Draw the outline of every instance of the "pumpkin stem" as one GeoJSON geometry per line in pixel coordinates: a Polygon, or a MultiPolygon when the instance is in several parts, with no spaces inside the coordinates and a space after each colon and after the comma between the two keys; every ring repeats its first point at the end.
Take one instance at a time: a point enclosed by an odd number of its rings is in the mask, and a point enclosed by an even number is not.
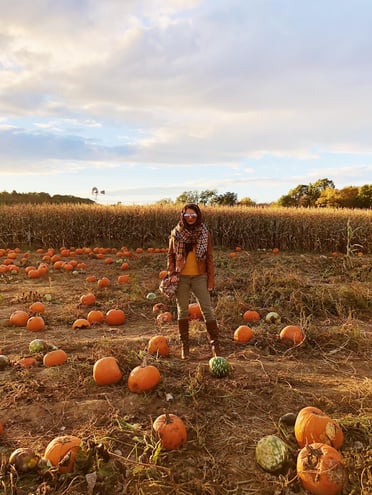
{"type": "Polygon", "coordinates": [[[310,468],[314,468],[318,465],[319,461],[320,458],[323,454],[320,448],[315,448],[308,444],[306,444],[306,448],[308,452],[307,462],[310,468]]]}
{"type": "Polygon", "coordinates": [[[169,411],[166,411],[164,412],[165,416],[165,424],[171,424],[173,421],[170,416],[168,412],[169,411]]]}

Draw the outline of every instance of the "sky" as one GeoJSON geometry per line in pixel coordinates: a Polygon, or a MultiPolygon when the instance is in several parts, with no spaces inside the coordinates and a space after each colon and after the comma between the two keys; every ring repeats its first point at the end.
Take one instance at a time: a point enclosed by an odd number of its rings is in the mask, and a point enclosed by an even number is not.
{"type": "Polygon", "coordinates": [[[214,190],[218,194],[235,193],[238,199],[249,198],[258,203],[275,201],[300,184],[309,184],[324,178],[332,180],[338,189],[372,183],[372,1],[365,0],[0,0],[0,191],[43,192],[94,199],[93,188],[104,192],[95,198],[101,204],[149,204],[165,199],[174,200],[184,192],[214,190]]]}

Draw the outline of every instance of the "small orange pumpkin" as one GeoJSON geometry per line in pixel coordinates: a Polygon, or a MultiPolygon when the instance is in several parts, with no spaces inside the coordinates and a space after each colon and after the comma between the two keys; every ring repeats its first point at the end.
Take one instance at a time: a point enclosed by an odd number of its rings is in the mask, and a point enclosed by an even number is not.
{"type": "Polygon", "coordinates": [[[297,457],[297,474],[304,488],[314,495],[337,495],[341,492],[347,480],[347,475],[342,455],[338,450],[329,445],[321,443],[312,443],[302,448],[297,457]]]}
{"type": "Polygon", "coordinates": [[[49,367],[58,366],[65,363],[67,361],[68,357],[66,353],[66,352],[61,349],[57,349],[50,351],[44,355],[43,359],[43,363],[45,367],[49,367]]]}
{"type": "Polygon", "coordinates": [[[20,358],[16,363],[18,365],[23,368],[29,368],[37,364],[37,360],[33,357],[31,357],[27,356],[27,357],[20,358]]]}
{"type": "Polygon", "coordinates": [[[110,286],[111,284],[111,282],[109,278],[107,277],[103,277],[99,279],[98,278],[97,284],[98,288],[105,288],[110,286]]]}
{"type": "Polygon", "coordinates": [[[77,455],[80,449],[81,439],[75,436],[69,435],[55,437],[47,446],[43,457],[49,461],[54,467],[58,467],[59,472],[63,474],[64,473],[72,472],[77,455]]]}
{"type": "Polygon", "coordinates": [[[37,301],[33,303],[32,303],[29,308],[31,312],[35,314],[38,313],[44,313],[45,311],[45,305],[41,301],[37,301]]]}
{"type": "Polygon", "coordinates": [[[131,281],[131,279],[129,275],[123,274],[118,276],[117,280],[119,284],[123,284],[130,283],[131,281]]]}
{"type": "Polygon", "coordinates": [[[159,313],[168,311],[166,304],[162,303],[155,303],[152,308],[153,314],[154,314],[158,315],[159,313]]]}
{"type": "Polygon", "coordinates": [[[91,306],[95,304],[96,302],[96,296],[92,293],[86,293],[88,294],[83,294],[80,298],[80,304],[86,306],[91,306]]]}
{"type": "Polygon", "coordinates": [[[26,325],[27,329],[34,332],[39,331],[41,331],[45,329],[45,323],[44,319],[40,316],[31,316],[27,321],[26,325]]]}
{"type": "Polygon", "coordinates": [[[302,330],[299,326],[293,325],[289,325],[284,327],[281,331],[279,335],[280,340],[287,345],[297,345],[304,341],[305,336],[302,330]]]}
{"type": "Polygon", "coordinates": [[[91,325],[88,319],[83,318],[79,318],[75,320],[72,325],[72,329],[78,329],[89,328],[91,325]]]}
{"type": "Polygon", "coordinates": [[[101,323],[103,322],[105,317],[104,313],[100,310],[92,310],[88,313],[87,318],[87,320],[92,324],[97,323],[101,323]]]}
{"type": "Polygon", "coordinates": [[[10,316],[9,321],[11,325],[19,327],[25,327],[29,318],[29,315],[26,311],[22,310],[15,310],[10,316]]]}
{"type": "Polygon", "coordinates": [[[190,303],[188,307],[188,310],[189,320],[199,320],[203,318],[203,316],[201,310],[201,309],[198,303],[190,303]]]}
{"type": "Polygon", "coordinates": [[[148,391],[152,389],[158,385],[161,379],[161,376],[158,368],[152,365],[147,365],[145,362],[140,365],[134,368],[130,373],[128,379],[128,387],[131,392],[135,393],[139,393],[148,391]]]}
{"type": "Polygon", "coordinates": [[[295,437],[300,447],[302,448],[307,444],[318,442],[330,445],[337,449],[342,446],[344,439],[344,434],[338,422],[330,417],[318,408],[311,406],[307,406],[300,410],[296,418],[294,429],[295,437]]]}
{"type": "Polygon", "coordinates": [[[108,385],[118,383],[123,377],[123,373],[120,368],[117,359],[111,356],[98,359],[95,363],[93,369],[93,378],[97,385],[108,385]]]}
{"type": "Polygon", "coordinates": [[[161,415],[156,418],[153,424],[153,428],[159,438],[160,443],[162,447],[167,450],[171,450],[180,448],[187,440],[187,431],[185,425],[181,419],[175,414],[166,413],[161,415]]]}
{"type": "Polygon", "coordinates": [[[169,356],[170,352],[168,341],[166,337],[162,335],[156,335],[152,337],[151,337],[148,343],[148,345],[147,349],[149,354],[156,354],[160,356],[165,356],[163,357],[169,356]]]}
{"type": "Polygon", "coordinates": [[[260,314],[255,310],[248,310],[244,312],[243,316],[243,320],[249,322],[256,322],[260,320],[260,314]]]}
{"type": "Polygon", "coordinates": [[[158,315],[156,319],[157,323],[161,325],[167,323],[171,322],[173,318],[172,313],[168,311],[166,311],[159,314],[158,315]]]}
{"type": "Polygon", "coordinates": [[[124,324],[125,320],[126,320],[126,316],[123,310],[119,309],[111,309],[105,313],[105,321],[108,325],[112,325],[115,326],[124,324]]]}
{"type": "Polygon", "coordinates": [[[254,335],[253,331],[249,326],[245,325],[239,325],[234,332],[233,339],[234,341],[242,343],[248,342],[252,339],[254,335]]]}

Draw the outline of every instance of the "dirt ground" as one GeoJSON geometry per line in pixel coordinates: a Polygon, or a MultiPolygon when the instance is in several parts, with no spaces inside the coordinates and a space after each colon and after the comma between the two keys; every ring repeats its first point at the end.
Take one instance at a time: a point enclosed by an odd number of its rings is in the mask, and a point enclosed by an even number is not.
{"type": "MultiPolygon", "coordinates": [[[[303,407],[311,405],[320,408],[341,424],[346,439],[341,449],[349,475],[343,494],[364,495],[372,493],[372,405],[371,338],[372,323],[371,300],[371,257],[349,261],[340,257],[292,254],[240,253],[236,258],[223,251],[216,253],[217,292],[213,299],[221,334],[222,353],[232,365],[232,371],[226,379],[212,377],[208,368],[210,351],[204,324],[200,321],[191,321],[191,359],[181,362],[176,322],[158,325],[152,307],[157,302],[165,302],[175,318],[175,306],[158,293],[159,271],[165,268],[165,254],[142,253],[128,258],[130,282],[124,285],[117,284],[117,276],[122,273],[118,261],[110,264],[91,256],[81,256],[87,267],[75,273],[52,269],[41,279],[28,279],[23,266],[18,274],[2,275],[0,293],[0,347],[11,363],[0,371],[1,402],[0,417],[4,430],[0,438],[0,493],[16,495],[77,494],[130,494],[225,495],[229,494],[292,495],[305,493],[296,475],[295,465],[298,448],[291,426],[279,420],[286,413],[297,413],[303,407]],[[62,475],[45,468],[25,474],[15,472],[7,463],[7,456],[18,447],[30,447],[42,456],[47,443],[57,435],[74,434],[83,440],[85,455],[78,459],[74,473],[62,475]],[[290,450],[290,460],[281,474],[271,474],[259,467],[255,460],[255,448],[259,438],[272,433],[285,440],[290,450]],[[171,451],[160,450],[151,423],[165,411],[177,414],[186,423],[188,438],[182,449],[171,451]],[[90,309],[79,304],[80,295],[93,291],[97,298],[96,307],[103,310],[119,307],[126,312],[126,323],[116,327],[100,324],[78,330],[72,330],[72,323],[79,317],[85,317],[90,309]],[[45,368],[40,354],[34,367],[24,369],[16,363],[20,358],[29,355],[28,343],[37,337],[66,351],[68,361],[59,367],[45,368]],[[144,356],[159,369],[162,380],[155,389],[143,394],[131,394],[126,383],[131,370],[142,362],[144,356]],[[15,309],[27,309],[34,300],[44,300],[46,329],[40,333],[9,325],[9,316],[15,309]],[[123,380],[115,385],[99,386],[93,381],[92,368],[97,359],[106,356],[116,356],[124,373],[123,380]],[[233,342],[233,331],[242,322],[245,309],[258,309],[262,320],[251,324],[255,336],[248,344],[233,342]],[[288,347],[277,336],[285,324],[301,324],[307,335],[300,346],[288,347]],[[149,338],[157,334],[167,335],[171,350],[170,357],[147,356],[146,350],[149,338]],[[96,283],[86,282],[86,275],[110,277],[111,287],[98,289],[96,283]],[[281,314],[281,322],[268,324],[264,315],[275,310],[281,314]],[[153,292],[156,298],[147,298],[153,292]]],[[[26,264],[40,262],[42,254],[33,253],[26,264]]]]}

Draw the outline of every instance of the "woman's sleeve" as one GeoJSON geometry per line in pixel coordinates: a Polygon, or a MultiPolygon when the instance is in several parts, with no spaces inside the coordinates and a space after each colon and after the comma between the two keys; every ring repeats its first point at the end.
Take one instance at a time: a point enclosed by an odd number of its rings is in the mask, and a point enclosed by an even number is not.
{"type": "Polygon", "coordinates": [[[169,242],[167,256],[167,271],[171,273],[173,273],[176,271],[175,260],[174,237],[173,239],[172,235],[169,239],[169,242]]]}
{"type": "Polygon", "coordinates": [[[208,237],[207,254],[206,259],[207,267],[208,289],[214,289],[215,285],[215,272],[214,265],[213,252],[212,239],[210,233],[208,233],[208,237]]]}

